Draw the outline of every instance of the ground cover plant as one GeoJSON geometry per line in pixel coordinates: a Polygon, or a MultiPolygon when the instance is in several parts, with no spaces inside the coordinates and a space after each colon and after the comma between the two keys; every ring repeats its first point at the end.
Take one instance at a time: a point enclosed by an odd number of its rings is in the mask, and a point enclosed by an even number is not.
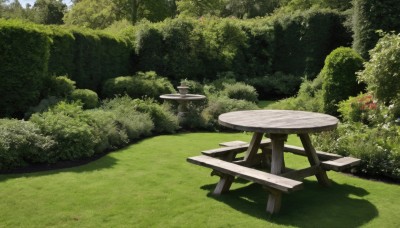
{"type": "MultiPolygon", "coordinates": [[[[245,225],[255,227],[316,227],[322,224],[327,227],[398,227],[400,224],[397,218],[400,189],[398,185],[371,181],[333,172],[327,173],[333,181],[333,186],[329,188],[319,186],[315,178],[306,178],[305,189],[292,194],[284,195],[281,214],[272,217],[266,216],[265,209],[267,195],[260,186],[241,181],[234,182],[231,193],[220,197],[214,197],[209,194],[219,178],[209,176],[211,170],[185,162],[187,157],[199,155],[201,150],[215,148],[220,142],[236,140],[250,141],[251,134],[237,133],[194,133],[159,136],[143,140],[126,148],[107,155],[89,164],[79,167],[43,172],[7,175],[0,175],[0,223],[6,227],[139,227],[241,227],[245,225]]],[[[289,167],[304,167],[308,159],[288,154],[285,159],[289,167]]],[[[289,144],[299,145],[299,141],[294,136],[289,138],[289,144]]]]}

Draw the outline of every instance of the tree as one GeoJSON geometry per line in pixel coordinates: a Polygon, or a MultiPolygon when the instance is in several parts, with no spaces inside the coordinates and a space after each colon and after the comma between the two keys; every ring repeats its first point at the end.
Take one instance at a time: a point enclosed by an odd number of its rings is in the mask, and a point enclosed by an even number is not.
{"type": "Polygon", "coordinates": [[[91,28],[105,28],[112,24],[113,22],[125,19],[134,23],[144,18],[154,22],[164,20],[165,18],[173,16],[175,12],[174,10],[175,4],[173,0],[80,0],[78,1],[74,1],[74,4],[70,11],[65,15],[64,20],[66,24],[78,25],[91,28]]]}
{"type": "Polygon", "coordinates": [[[81,0],[74,5],[64,16],[63,21],[68,25],[76,25],[89,28],[96,29],[101,29],[105,28],[110,25],[115,21],[122,17],[121,12],[117,11],[118,7],[115,5],[114,1],[106,0],[81,0]]]}
{"type": "Polygon", "coordinates": [[[33,19],[36,23],[45,24],[64,24],[63,20],[62,20],[67,9],[67,5],[62,2],[62,0],[36,0],[35,4],[34,5],[31,10],[34,18],[33,19]]]}

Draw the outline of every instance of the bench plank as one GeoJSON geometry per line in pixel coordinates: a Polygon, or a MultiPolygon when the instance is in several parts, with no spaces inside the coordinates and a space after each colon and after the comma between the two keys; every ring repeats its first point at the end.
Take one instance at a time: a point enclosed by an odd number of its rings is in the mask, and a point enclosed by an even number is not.
{"type": "Polygon", "coordinates": [[[188,162],[213,169],[226,174],[239,177],[262,185],[271,187],[280,191],[288,193],[304,188],[302,182],[297,181],[275,175],[261,171],[246,167],[235,164],[218,159],[208,156],[201,155],[199,156],[186,158],[188,162]]]}
{"type": "MultiPolygon", "coordinates": [[[[202,154],[213,157],[221,157],[229,153],[235,153],[235,154],[244,152],[248,149],[249,145],[249,143],[244,142],[244,144],[238,142],[243,142],[241,141],[234,141],[230,142],[227,142],[219,144],[223,146],[226,145],[235,145],[233,146],[228,146],[209,150],[205,150],[201,152],[202,154]]],[[[266,147],[271,143],[270,139],[264,139],[266,140],[262,140],[260,144],[260,148],[262,148],[266,147]]]]}
{"type": "MultiPolygon", "coordinates": [[[[285,145],[284,147],[284,151],[287,152],[289,152],[298,155],[306,156],[306,154],[304,148],[290,145],[285,145]]],[[[321,151],[316,151],[318,158],[323,161],[335,159],[342,158],[342,156],[335,154],[325,152],[321,151]]]]}
{"type": "Polygon", "coordinates": [[[327,161],[321,162],[321,166],[325,169],[328,170],[341,171],[349,168],[355,166],[359,165],[361,160],[356,158],[348,157],[344,157],[334,160],[327,161]]]}

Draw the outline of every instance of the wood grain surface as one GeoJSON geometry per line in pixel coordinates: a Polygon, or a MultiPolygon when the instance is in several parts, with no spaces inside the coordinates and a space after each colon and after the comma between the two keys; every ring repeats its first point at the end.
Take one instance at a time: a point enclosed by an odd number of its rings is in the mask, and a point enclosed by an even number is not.
{"type": "Polygon", "coordinates": [[[332,116],[325,114],[311,112],[287,110],[248,110],[246,111],[241,111],[231,112],[220,115],[218,120],[220,125],[237,130],[254,132],[280,134],[291,134],[312,133],[332,130],[336,128],[338,123],[338,119],[332,116]]]}

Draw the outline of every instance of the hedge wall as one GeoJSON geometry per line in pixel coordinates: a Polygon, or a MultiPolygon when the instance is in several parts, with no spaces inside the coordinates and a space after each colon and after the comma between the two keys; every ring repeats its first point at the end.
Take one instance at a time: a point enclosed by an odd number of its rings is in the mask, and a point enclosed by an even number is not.
{"type": "Polygon", "coordinates": [[[369,59],[368,51],[374,47],[379,39],[379,34],[376,33],[377,30],[381,30],[385,32],[392,32],[390,31],[400,32],[400,1],[396,0],[354,0],[353,26],[354,36],[354,41],[353,46],[358,53],[365,59],[369,59]]]}
{"type": "Polygon", "coordinates": [[[32,24],[27,24],[17,21],[0,20],[0,116],[12,117],[10,116],[22,117],[28,106],[38,102],[44,81],[47,75],[50,43],[49,37],[41,31],[41,28],[32,24]]]}
{"type": "Polygon", "coordinates": [[[287,74],[300,75],[302,76],[307,75],[309,79],[313,79],[319,73],[323,66],[325,57],[333,50],[340,46],[351,46],[351,33],[347,31],[343,24],[345,18],[341,15],[334,11],[328,10],[308,10],[310,11],[301,12],[291,15],[284,15],[278,18],[274,21],[275,53],[273,60],[273,67],[275,72],[278,71],[287,74]]]}
{"type": "Polygon", "coordinates": [[[198,19],[188,18],[179,18],[155,24],[145,22],[130,30],[125,35],[131,39],[134,44],[137,62],[136,70],[141,71],[153,70],[160,74],[174,80],[188,78],[197,80],[214,79],[219,75],[224,75],[228,71],[241,80],[263,76],[277,72],[281,72],[302,77],[307,74],[310,78],[314,78],[322,68],[325,57],[334,49],[340,46],[351,46],[351,33],[343,26],[344,16],[335,11],[329,10],[310,10],[292,15],[281,15],[271,18],[248,20],[242,20],[231,18],[219,19],[202,17],[198,19]]]}
{"type": "Polygon", "coordinates": [[[0,20],[0,117],[22,117],[29,107],[38,104],[41,98],[46,97],[47,90],[43,88],[47,87],[50,76],[66,75],[77,82],[77,88],[87,88],[99,92],[103,81],[121,75],[128,75],[133,73],[132,66],[133,49],[126,41],[98,31],[78,29],[73,29],[57,26],[45,26],[14,20],[0,20]]]}

